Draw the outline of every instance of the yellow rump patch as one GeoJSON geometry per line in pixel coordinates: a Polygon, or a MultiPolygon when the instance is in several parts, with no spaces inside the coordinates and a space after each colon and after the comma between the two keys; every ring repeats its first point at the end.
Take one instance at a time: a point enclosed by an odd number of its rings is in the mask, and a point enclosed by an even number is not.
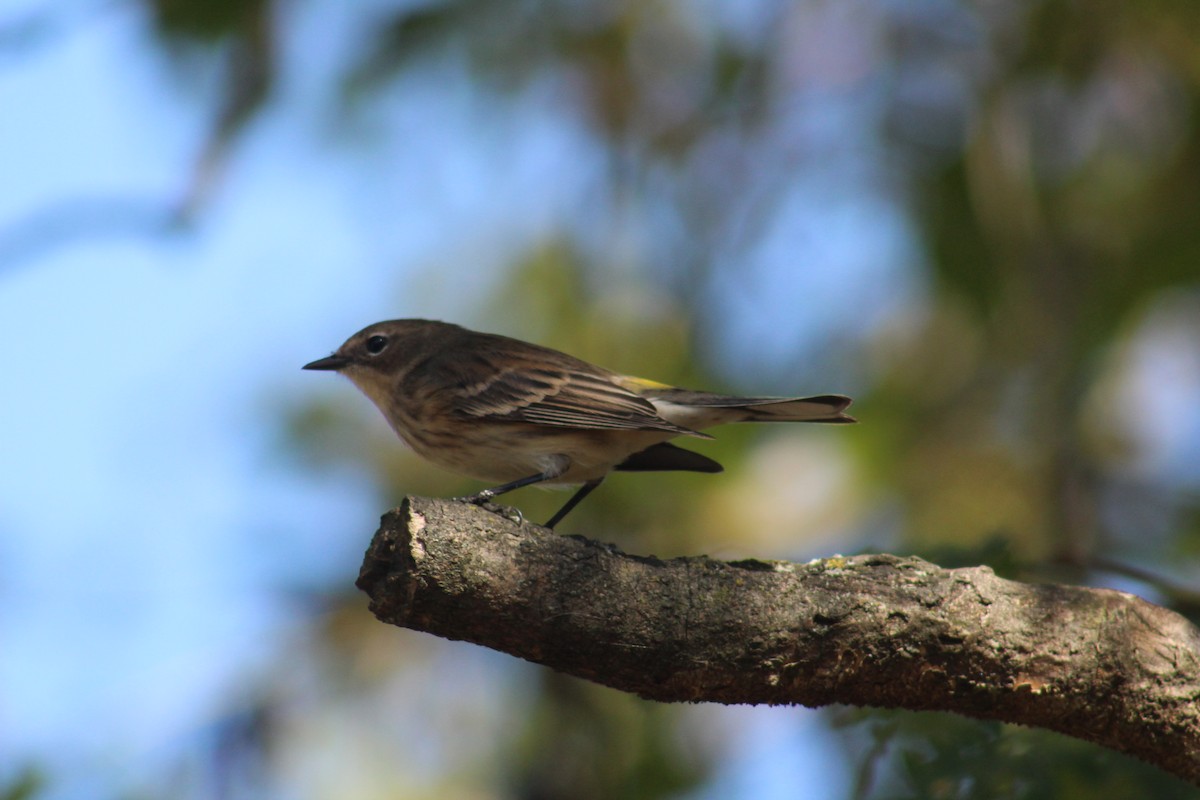
{"type": "Polygon", "coordinates": [[[622,376],[621,383],[624,387],[632,391],[651,389],[668,389],[673,388],[671,385],[647,379],[631,376],[622,376]]]}

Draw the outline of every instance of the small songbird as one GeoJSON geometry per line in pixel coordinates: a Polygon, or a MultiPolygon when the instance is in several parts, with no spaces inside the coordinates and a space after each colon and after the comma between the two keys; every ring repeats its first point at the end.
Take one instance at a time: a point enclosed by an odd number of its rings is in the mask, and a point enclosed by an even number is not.
{"type": "Polygon", "coordinates": [[[711,439],[702,429],[731,422],[790,421],[852,424],[856,420],[844,413],[852,399],[837,394],[798,398],[729,396],[690,390],[616,373],[555,350],[508,337],[471,331],[454,324],[417,319],[378,322],[352,335],[333,355],[306,364],[303,369],[336,371],[345,375],[378,407],[398,436],[420,455],[443,469],[500,484],[463,499],[480,505],[501,494],[532,484],[583,484],[545,526],[552,529],[612,471],[690,471],[714,473],[724,469],[714,460],[666,441],[681,436],[711,439]]]}

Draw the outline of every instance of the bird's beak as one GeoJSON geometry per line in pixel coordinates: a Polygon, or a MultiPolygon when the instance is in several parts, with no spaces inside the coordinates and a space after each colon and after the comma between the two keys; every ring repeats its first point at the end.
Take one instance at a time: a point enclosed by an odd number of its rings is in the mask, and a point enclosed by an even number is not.
{"type": "Polygon", "coordinates": [[[303,366],[302,369],[309,370],[314,370],[337,371],[347,366],[350,362],[348,358],[336,355],[332,355],[327,357],[313,361],[303,366]]]}

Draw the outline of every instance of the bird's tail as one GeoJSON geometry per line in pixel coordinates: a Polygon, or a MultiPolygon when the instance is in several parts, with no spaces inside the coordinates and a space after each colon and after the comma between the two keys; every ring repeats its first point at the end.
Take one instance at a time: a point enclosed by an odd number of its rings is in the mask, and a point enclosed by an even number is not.
{"type": "Polygon", "coordinates": [[[748,421],[794,421],[844,424],[857,422],[855,418],[843,412],[852,402],[850,398],[838,395],[821,395],[812,397],[783,399],[777,398],[731,398],[746,412],[748,421]]]}
{"type": "Polygon", "coordinates": [[[839,395],[826,395],[798,398],[728,396],[674,388],[644,390],[643,395],[657,407],[661,415],[682,425],[696,429],[716,424],[746,421],[791,421],[845,424],[857,421],[843,411],[852,403],[850,398],[839,395]]]}

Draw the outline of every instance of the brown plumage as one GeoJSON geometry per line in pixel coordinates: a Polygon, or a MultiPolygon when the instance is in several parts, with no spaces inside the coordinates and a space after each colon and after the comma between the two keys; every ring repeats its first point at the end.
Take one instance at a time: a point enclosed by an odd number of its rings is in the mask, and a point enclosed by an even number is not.
{"type": "Polygon", "coordinates": [[[552,527],[611,471],[684,470],[719,473],[721,465],[703,455],[666,443],[679,435],[710,439],[701,429],[730,422],[753,421],[855,422],[844,411],[851,399],[836,394],[803,398],[733,397],[681,389],[609,371],[559,351],[507,337],[471,331],[456,325],[426,320],[395,320],[373,324],[350,337],[332,356],[306,364],[305,369],[341,371],[376,404],[398,435],[422,457],[449,470],[500,484],[467,499],[482,503],[501,493],[533,483],[584,485],[546,526],[552,527]]]}

